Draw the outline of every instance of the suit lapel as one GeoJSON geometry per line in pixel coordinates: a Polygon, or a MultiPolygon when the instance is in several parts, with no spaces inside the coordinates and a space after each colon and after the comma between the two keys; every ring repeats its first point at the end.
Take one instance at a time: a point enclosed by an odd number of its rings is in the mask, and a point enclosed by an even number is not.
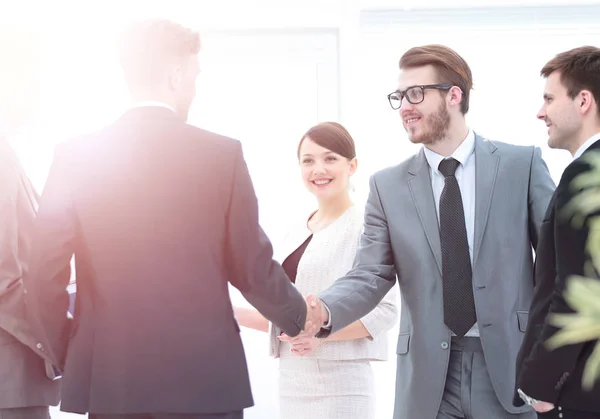
{"type": "Polygon", "coordinates": [[[500,156],[496,153],[497,147],[491,142],[482,138],[476,134],[475,145],[475,203],[473,257],[473,265],[475,265],[488,219],[492,198],[500,160],[500,156]]]}
{"type": "Polygon", "coordinates": [[[408,182],[411,195],[414,201],[418,215],[430,247],[436,261],[440,274],[442,273],[441,247],[439,233],[439,226],[434,197],[431,182],[430,170],[425,157],[424,151],[422,150],[416,155],[412,164],[409,169],[409,172],[412,176],[408,182]]]}

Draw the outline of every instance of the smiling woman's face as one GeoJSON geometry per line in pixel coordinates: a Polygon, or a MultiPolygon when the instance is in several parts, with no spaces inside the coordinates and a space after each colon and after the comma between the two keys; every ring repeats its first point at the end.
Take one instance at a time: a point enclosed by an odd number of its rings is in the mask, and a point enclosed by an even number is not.
{"type": "Polygon", "coordinates": [[[300,148],[299,162],[304,183],[308,190],[319,199],[324,199],[328,200],[336,197],[348,192],[349,177],[353,175],[356,169],[356,157],[350,160],[315,143],[308,135],[304,139],[300,148]]]}

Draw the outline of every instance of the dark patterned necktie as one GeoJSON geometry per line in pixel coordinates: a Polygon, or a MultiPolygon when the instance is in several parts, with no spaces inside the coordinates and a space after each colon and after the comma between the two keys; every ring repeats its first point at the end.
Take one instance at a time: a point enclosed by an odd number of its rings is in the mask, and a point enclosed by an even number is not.
{"type": "Polygon", "coordinates": [[[476,322],[476,317],[472,281],[472,271],[465,223],[465,219],[461,193],[455,174],[456,170],[460,163],[452,157],[439,162],[439,171],[445,176],[445,184],[440,199],[439,207],[440,219],[440,235],[442,255],[443,294],[444,308],[444,316],[445,324],[459,337],[463,337],[476,322]]]}

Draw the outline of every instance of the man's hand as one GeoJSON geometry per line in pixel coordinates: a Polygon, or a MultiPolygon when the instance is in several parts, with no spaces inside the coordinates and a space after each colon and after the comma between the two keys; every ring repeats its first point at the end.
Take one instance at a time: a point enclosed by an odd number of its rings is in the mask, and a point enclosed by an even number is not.
{"type": "Polygon", "coordinates": [[[321,340],[313,336],[308,335],[303,332],[299,335],[293,338],[292,338],[285,334],[278,336],[278,339],[283,342],[289,342],[291,345],[291,350],[293,354],[300,356],[305,356],[310,354],[316,350],[321,345],[321,340]]]}
{"type": "Polygon", "coordinates": [[[535,399],[523,392],[522,388],[518,388],[517,391],[520,397],[524,402],[532,407],[536,412],[541,413],[545,413],[551,411],[556,407],[551,403],[542,401],[535,399]]]}
{"type": "Polygon", "coordinates": [[[307,319],[306,324],[304,330],[306,332],[312,331],[311,335],[313,336],[327,323],[329,319],[328,312],[321,300],[314,295],[310,295],[306,298],[307,310],[307,319]]]}
{"type": "Polygon", "coordinates": [[[532,407],[535,411],[539,413],[543,413],[548,412],[554,409],[556,407],[552,404],[547,402],[540,401],[535,403],[534,404],[533,402],[532,407]]]}

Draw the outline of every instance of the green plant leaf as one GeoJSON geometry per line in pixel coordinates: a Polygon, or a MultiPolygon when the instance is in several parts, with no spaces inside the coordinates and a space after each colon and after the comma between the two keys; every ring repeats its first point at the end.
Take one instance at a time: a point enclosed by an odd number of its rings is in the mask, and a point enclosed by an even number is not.
{"type": "Polygon", "coordinates": [[[600,321],[600,281],[588,278],[578,276],[574,276],[569,278],[566,289],[564,293],[564,297],[566,301],[573,310],[582,314],[589,314],[593,316],[599,316],[598,320],[600,321]]]}
{"type": "Polygon", "coordinates": [[[595,382],[600,376],[600,342],[597,342],[593,351],[586,363],[582,380],[582,386],[584,390],[588,391],[592,390],[595,382]]]}
{"type": "Polygon", "coordinates": [[[596,322],[590,324],[572,329],[568,327],[562,329],[553,335],[546,343],[547,347],[552,350],[565,345],[580,343],[588,341],[597,340],[600,336],[600,323],[596,322]]]}

